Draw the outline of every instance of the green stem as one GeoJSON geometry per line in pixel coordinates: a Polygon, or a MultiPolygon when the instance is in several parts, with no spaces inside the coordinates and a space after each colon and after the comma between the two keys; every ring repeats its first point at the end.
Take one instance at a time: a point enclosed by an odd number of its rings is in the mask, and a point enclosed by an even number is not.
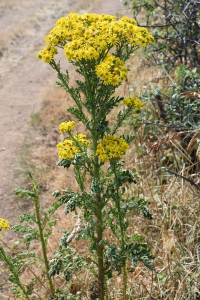
{"type": "MultiPolygon", "coordinates": [[[[127,283],[127,279],[126,264],[126,259],[125,262],[123,269],[123,278],[124,282],[123,289],[123,300],[126,300],[126,295],[127,283]]],[[[124,251],[125,246],[124,237],[124,233],[123,229],[122,220],[120,212],[120,208],[118,209],[119,215],[120,230],[121,232],[121,240],[122,248],[124,251]]]]}
{"type": "MultiPolygon", "coordinates": [[[[119,189],[117,185],[117,199],[116,204],[118,212],[119,220],[120,229],[121,237],[121,242],[122,250],[124,250],[125,246],[124,236],[123,223],[122,216],[120,208],[120,202],[119,189]]],[[[123,277],[124,281],[123,292],[123,300],[126,300],[126,296],[127,282],[126,264],[126,259],[125,262],[123,269],[123,277]]],[[[116,169],[114,164],[114,170],[115,178],[117,178],[116,169]]]]}
{"type": "Polygon", "coordinates": [[[15,277],[16,283],[18,286],[22,291],[28,300],[31,300],[28,295],[23,285],[24,284],[21,284],[18,274],[12,270],[13,268],[4,251],[3,249],[1,252],[2,257],[3,255],[3,260],[6,264],[8,267],[10,271],[13,275],[15,277]]]}
{"type": "Polygon", "coordinates": [[[49,274],[49,264],[47,256],[47,250],[43,233],[42,224],[40,214],[40,212],[39,197],[36,197],[35,200],[35,207],[37,222],[38,227],[39,231],[40,239],[42,247],[43,256],[45,264],[46,273],[50,288],[52,295],[54,292],[54,287],[51,278],[49,274]]]}
{"type": "MultiPolygon", "coordinates": [[[[101,242],[103,234],[102,219],[102,215],[101,200],[99,188],[96,194],[96,215],[98,223],[97,236],[97,246],[98,266],[98,277],[100,293],[99,299],[102,300],[104,300],[104,276],[103,257],[103,248],[98,244],[101,242]]],[[[95,155],[97,148],[97,139],[94,138],[93,140],[94,158],[94,175],[97,180],[98,183],[99,181],[99,171],[98,156],[95,156],[95,155]]]]}
{"type": "MultiPolygon", "coordinates": [[[[121,234],[121,242],[122,248],[124,251],[125,246],[124,237],[124,232],[122,223],[123,223],[122,221],[120,209],[120,204],[118,201],[118,207],[117,207],[119,215],[120,230],[121,234]]],[[[123,277],[124,281],[123,290],[123,300],[126,300],[126,295],[127,281],[126,264],[126,259],[125,262],[123,269],[123,277]]],[[[117,198],[118,196],[118,188],[117,190],[117,198]]]]}

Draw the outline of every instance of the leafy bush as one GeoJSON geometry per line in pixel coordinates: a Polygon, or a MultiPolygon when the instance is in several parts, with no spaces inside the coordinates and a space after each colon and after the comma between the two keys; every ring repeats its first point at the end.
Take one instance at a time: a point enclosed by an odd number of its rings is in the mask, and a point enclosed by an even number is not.
{"type": "MultiPolygon", "coordinates": [[[[176,131],[187,130],[194,130],[199,129],[200,112],[199,99],[200,95],[198,94],[200,89],[200,75],[195,67],[191,71],[185,66],[181,66],[176,69],[175,76],[172,82],[163,89],[159,86],[153,87],[151,83],[149,85],[146,91],[143,96],[143,100],[150,100],[153,102],[158,104],[158,109],[159,113],[157,119],[157,121],[154,115],[154,122],[160,124],[165,125],[166,127],[176,131]]],[[[147,117],[143,113],[143,119],[146,123],[147,117]]],[[[152,118],[149,113],[148,118],[152,118]]]]}
{"type": "Polygon", "coordinates": [[[124,1],[125,6],[126,5],[130,4],[130,9],[133,11],[133,15],[136,21],[138,21],[138,25],[152,30],[151,32],[155,39],[153,44],[145,49],[146,60],[145,61],[147,65],[157,65],[162,68],[165,67],[169,71],[180,65],[185,65],[191,68],[193,68],[200,65],[200,29],[199,25],[200,17],[200,4],[198,1],[178,0],[171,1],[167,0],[131,0],[129,1],[124,1]],[[141,18],[141,14],[144,21],[139,21],[141,18]],[[145,16],[142,15],[145,11],[145,16]]]}

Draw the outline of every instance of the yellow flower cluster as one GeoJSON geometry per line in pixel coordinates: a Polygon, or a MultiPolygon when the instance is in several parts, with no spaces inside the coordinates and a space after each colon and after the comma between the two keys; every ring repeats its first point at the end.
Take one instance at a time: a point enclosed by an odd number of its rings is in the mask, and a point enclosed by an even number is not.
{"type": "Polygon", "coordinates": [[[117,160],[121,158],[121,156],[123,156],[129,148],[129,146],[126,141],[122,138],[118,138],[114,136],[107,136],[101,141],[97,147],[96,155],[99,156],[102,161],[105,162],[111,159],[113,159],[117,160]]]}
{"type": "Polygon", "coordinates": [[[153,37],[148,32],[145,28],[139,27],[136,25],[136,21],[127,17],[122,17],[119,21],[115,16],[92,14],[86,13],[82,15],[78,15],[77,13],[71,13],[65,17],[63,17],[57,21],[56,25],[46,37],[45,40],[47,44],[46,48],[38,54],[38,58],[46,62],[51,62],[56,53],[53,47],[57,46],[65,49],[64,52],[70,62],[73,58],[77,62],[81,60],[90,60],[92,59],[97,60],[103,52],[103,57],[106,50],[107,52],[114,46],[118,46],[122,48],[129,43],[134,47],[138,45],[141,46],[145,46],[153,41],[153,37]]]}
{"type": "Polygon", "coordinates": [[[140,108],[144,105],[143,104],[139,98],[131,96],[130,98],[126,98],[123,100],[123,104],[126,106],[131,107],[133,107],[137,110],[135,111],[142,109],[140,108]]]}
{"type": "MultiPolygon", "coordinates": [[[[8,230],[10,228],[9,223],[7,220],[0,218],[0,232],[3,230],[8,230]]],[[[0,235],[1,237],[1,232],[0,235]]]]}
{"type": "Polygon", "coordinates": [[[37,57],[41,60],[45,62],[50,63],[53,59],[56,54],[58,54],[58,53],[57,49],[51,46],[52,45],[47,45],[44,49],[37,54],[37,57]]]}
{"type": "Polygon", "coordinates": [[[75,126],[75,122],[73,121],[64,121],[66,122],[62,122],[59,126],[60,132],[62,135],[64,132],[68,132],[72,131],[72,130],[75,126]]]}
{"type": "Polygon", "coordinates": [[[96,67],[95,71],[98,77],[101,78],[104,84],[107,85],[109,84],[115,86],[125,79],[126,79],[128,71],[124,66],[124,62],[120,60],[120,58],[114,56],[109,54],[107,54],[107,55],[103,62],[96,66],[96,67]]]}
{"type": "Polygon", "coordinates": [[[57,146],[58,150],[58,154],[61,159],[67,159],[72,160],[75,154],[80,153],[81,153],[81,149],[78,146],[79,145],[81,147],[85,145],[88,146],[90,146],[90,141],[86,139],[86,135],[82,134],[80,134],[78,135],[73,137],[78,143],[78,145],[77,144],[75,141],[71,140],[65,140],[64,142],[60,142],[57,146]]]}
{"type": "MultiPolygon", "coordinates": [[[[69,43],[65,45],[65,49],[64,53],[68,60],[70,61],[73,59],[76,61],[85,60],[89,60],[93,59],[97,60],[99,57],[99,53],[96,48],[93,47],[88,45],[87,46],[83,45],[85,44],[87,40],[83,37],[79,39],[81,40],[74,40],[69,43]]],[[[94,38],[90,38],[91,42],[94,38]]]]}

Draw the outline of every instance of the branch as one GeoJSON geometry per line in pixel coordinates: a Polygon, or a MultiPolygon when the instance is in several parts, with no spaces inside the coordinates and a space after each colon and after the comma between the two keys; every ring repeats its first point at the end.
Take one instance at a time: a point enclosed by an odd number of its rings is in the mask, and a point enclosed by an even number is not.
{"type": "Polygon", "coordinates": [[[200,191],[200,188],[194,181],[187,177],[179,174],[165,167],[166,170],[170,173],[176,176],[177,177],[181,178],[187,181],[197,189],[200,191]]]}
{"type": "Polygon", "coordinates": [[[183,24],[183,22],[179,21],[181,22],[171,23],[170,23],[162,25],[157,24],[153,25],[144,25],[136,24],[140,27],[151,28],[163,27],[172,26],[179,24],[183,24]]]}

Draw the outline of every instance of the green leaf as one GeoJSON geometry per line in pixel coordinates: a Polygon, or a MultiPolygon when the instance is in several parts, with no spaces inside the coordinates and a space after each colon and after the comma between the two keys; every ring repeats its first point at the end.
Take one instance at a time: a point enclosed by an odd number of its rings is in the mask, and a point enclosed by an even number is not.
{"type": "Polygon", "coordinates": [[[60,166],[61,166],[65,168],[69,168],[71,164],[71,161],[67,159],[62,159],[55,165],[60,166]]]}

